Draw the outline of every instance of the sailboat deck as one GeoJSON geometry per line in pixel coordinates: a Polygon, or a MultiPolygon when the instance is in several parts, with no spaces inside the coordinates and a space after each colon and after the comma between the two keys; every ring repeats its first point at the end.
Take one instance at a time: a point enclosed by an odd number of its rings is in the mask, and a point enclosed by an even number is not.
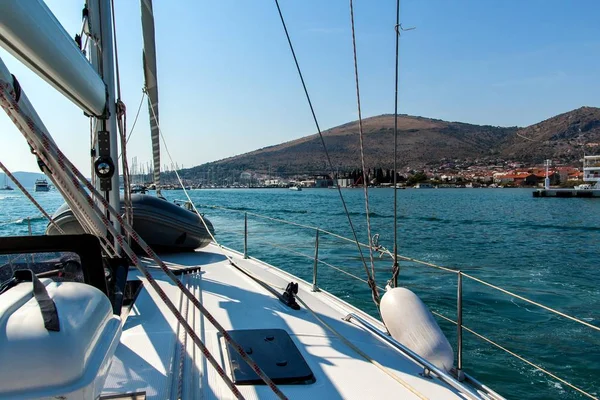
{"type": "MultiPolygon", "coordinates": [[[[302,305],[300,310],[293,310],[282,303],[269,291],[254,280],[230,264],[224,254],[235,257],[236,264],[281,293],[290,281],[298,279],[266,264],[253,260],[244,260],[239,254],[211,245],[201,251],[193,253],[166,255],[163,260],[174,270],[195,271],[179,275],[180,279],[226,330],[275,328],[286,330],[317,379],[313,384],[293,385],[278,385],[288,398],[307,399],[427,398],[434,399],[467,398],[436,378],[422,377],[422,367],[356,323],[343,321],[343,317],[352,312],[379,326],[376,320],[325,292],[312,292],[309,283],[299,281],[298,296],[310,309],[302,305]],[[345,343],[341,335],[376,362],[369,361],[345,343]],[[323,324],[329,325],[335,333],[323,324]]],[[[115,354],[104,389],[103,395],[145,392],[148,399],[182,398],[187,399],[228,399],[234,397],[229,389],[191,341],[187,339],[177,321],[153,290],[143,286],[126,320],[120,344],[115,354]]],[[[231,376],[226,345],[216,330],[182,294],[163,272],[155,268],[150,261],[146,261],[158,283],[177,306],[224,369],[231,376]]],[[[264,385],[237,385],[245,398],[276,398],[270,389],[264,385]]],[[[136,271],[132,270],[129,279],[137,279],[136,271]]]]}

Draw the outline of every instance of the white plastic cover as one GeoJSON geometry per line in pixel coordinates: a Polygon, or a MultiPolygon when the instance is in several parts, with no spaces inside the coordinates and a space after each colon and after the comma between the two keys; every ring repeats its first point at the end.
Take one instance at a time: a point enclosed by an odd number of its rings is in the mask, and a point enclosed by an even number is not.
{"type": "Polygon", "coordinates": [[[112,307],[107,297],[97,289],[86,284],[70,282],[54,282],[48,279],[43,279],[49,296],[54,300],[59,317],[60,331],[52,332],[46,330],[40,309],[32,293],[32,282],[21,283],[0,295],[0,398],[33,398],[59,396],[64,398],[95,399],[99,394],[121,333],[120,319],[112,315],[112,307]]]}
{"type": "Polygon", "coordinates": [[[441,369],[448,371],[453,367],[454,358],[453,349],[429,310],[417,295],[405,288],[392,288],[384,294],[381,300],[380,309],[383,320],[392,337],[411,350],[441,369]]]}

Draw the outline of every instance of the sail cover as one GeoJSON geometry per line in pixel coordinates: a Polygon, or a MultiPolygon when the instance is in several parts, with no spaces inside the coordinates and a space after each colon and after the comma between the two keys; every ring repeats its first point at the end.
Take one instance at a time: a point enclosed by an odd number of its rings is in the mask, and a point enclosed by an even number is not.
{"type": "Polygon", "coordinates": [[[153,155],[153,180],[158,189],[160,181],[160,144],[159,129],[158,125],[159,121],[158,100],[157,72],[156,61],[155,34],[152,0],[141,0],[141,13],[143,37],[143,61],[145,81],[145,85],[148,96],[148,105],[150,120],[151,136],[153,155]]]}

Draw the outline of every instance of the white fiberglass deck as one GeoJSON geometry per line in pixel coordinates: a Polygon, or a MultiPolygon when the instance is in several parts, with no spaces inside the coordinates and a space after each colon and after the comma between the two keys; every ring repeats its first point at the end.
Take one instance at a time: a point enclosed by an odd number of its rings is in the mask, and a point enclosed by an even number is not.
{"type": "MultiPolygon", "coordinates": [[[[293,279],[300,283],[298,296],[325,322],[405,384],[400,383],[374,364],[362,357],[328,329],[304,305],[298,312],[287,307],[262,286],[231,265],[223,255],[223,251],[235,258],[236,263],[280,292],[293,278],[277,269],[254,260],[243,260],[239,254],[211,245],[199,252],[164,256],[165,263],[174,269],[202,268],[198,272],[180,275],[180,279],[227,330],[240,329],[279,328],[288,332],[316,377],[316,383],[304,385],[278,385],[287,397],[298,399],[334,399],[413,398],[442,399],[467,398],[441,381],[420,376],[423,369],[356,323],[342,320],[349,312],[354,312],[373,323],[378,322],[325,292],[313,292],[307,283],[293,279]]],[[[152,289],[143,287],[126,321],[120,344],[115,354],[103,394],[120,394],[145,391],[148,399],[182,398],[187,399],[233,399],[232,393],[190,340],[186,340],[176,320],[152,289]],[[185,351],[180,347],[185,339],[185,351]]],[[[221,365],[230,373],[226,347],[216,330],[182,295],[161,270],[155,270],[154,275],[162,288],[178,307],[221,365]]],[[[275,398],[274,394],[266,385],[238,386],[245,398],[275,398]]],[[[133,269],[129,277],[137,276],[133,269]]]]}

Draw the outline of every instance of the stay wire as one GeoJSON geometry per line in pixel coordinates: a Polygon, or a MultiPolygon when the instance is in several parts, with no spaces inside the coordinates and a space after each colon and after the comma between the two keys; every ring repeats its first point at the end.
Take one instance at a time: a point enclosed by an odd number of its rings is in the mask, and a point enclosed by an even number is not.
{"type": "Polygon", "coordinates": [[[398,286],[398,278],[400,270],[398,260],[398,238],[397,215],[397,178],[398,174],[397,169],[398,128],[398,97],[399,75],[399,59],[400,17],[400,0],[397,0],[396,9],[395,42],[395,72],[394,123],[394,156],[393,171],[394,175],[393,179],[394,191],[394,237],[393,258],[392,277],[390,281],[391,286],[396,287],[398,286]]]}
{"type": "Polygon", "coordinates": [[[375,267],[372,246],[373,239],[371,235],[370,213],[368,187],[366,165],[365,166],[364,146],[360,94],[356,44],[353,1],[350,0],[350,8],[351,26],[353,53],[357,106],[360,150],[363,181],[363,186],[365,202],[367,228],[369,244],[369,252],[372,276],[369,276],[369,286],[371,287],[373,299],[377,305],[380,301],[380,297],[375,280],[375,267]]]}
{"type": "MultiPolygon", "coordinates": [[[[333,178],[335,170],[329,153],[313,107],[312,102],[305,83],[295,52],[291,39],[289,35],[285,21],[278,0],[275,1],[282,25],[295,63],[295,64],[312,116],[322,145],[325,153],[329,168],[332,172],[333,178]]],[[[358,237],[345,200],[340,188],[339,185],[335,185],[339,195],[356,245],[363,265],[368,278],[369,282],[373,282],[361,247],[359,243],[358,237]]]]}
{"type": "Polygon", "coordinates": [[[144,100],[146,95],[146,91],[144,90],[142,94],[142,97],[135,116],[134,121],[126,139],[126,143],[128,143],[136,125],[143,103],[144,100]]]}
{"type": "MultiPolygon", "coordinates": [[[[223,246],[218,242],[214,235],[210,230],[208,225],[205,220],[204,216],[198,210],[196,206],[192,200],[185,186],[181,177],[176,168],[174,171],[180,185],[188,201],[191,205],[194,211],[198,216],[204,227],[211,238],[211,239],[218,247],[223,255],[228,259],[231,264],[234,264],[234,260],[229,256],[227,256],[223,250],[223,246]]],[[[151,115],[157,127],[160,136],[163,142],[164,148],[172,164],[173,164],[173,159],[168,148],[166,140],[164,136],[160,125],[153,105],[151,105],[150,108],[152,115],[151,115]]]]}

